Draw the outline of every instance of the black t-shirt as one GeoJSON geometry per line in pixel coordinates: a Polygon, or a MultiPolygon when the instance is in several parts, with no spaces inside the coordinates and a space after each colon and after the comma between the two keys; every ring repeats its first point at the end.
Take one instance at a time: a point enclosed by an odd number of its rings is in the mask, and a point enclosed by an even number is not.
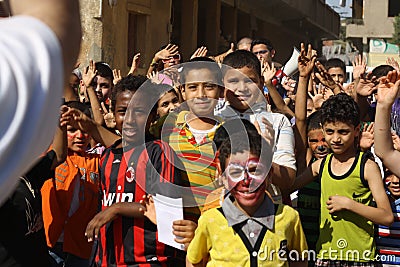
{"type": "Polygon", "coordinates": [[[0,208],[0,266],[49,266],[48,254],[43,225],[40,190],[45,180],[54,177],[54,170],[50,170],[55,155],[55,151],[50,151],[37,162],[27,174],[20,178],[17,186],[14,192],[0,208]]]}

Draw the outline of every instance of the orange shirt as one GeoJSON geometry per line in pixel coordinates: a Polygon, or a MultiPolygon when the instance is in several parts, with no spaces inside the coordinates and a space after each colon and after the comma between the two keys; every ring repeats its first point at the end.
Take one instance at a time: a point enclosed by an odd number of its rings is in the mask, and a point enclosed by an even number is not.
{"type": "Polygon", "coordinates": [[[99,176],[98,172],[99,166],[99,155],[95,154],[87,154],[84,156],[74,154],[68,155],[66,161],[56,168],[55,173],[55,178],[45,182],[41,190],[42,196],[42,202],[43,220],[47,243],[48,247],[53,247],[59,239],[64,231],[64,251],[82,258],[89,258],[92,250],[92,243],[88,243],[84,235],[87,224],[94,217],[98,210],[99,198],[99,176]]]}

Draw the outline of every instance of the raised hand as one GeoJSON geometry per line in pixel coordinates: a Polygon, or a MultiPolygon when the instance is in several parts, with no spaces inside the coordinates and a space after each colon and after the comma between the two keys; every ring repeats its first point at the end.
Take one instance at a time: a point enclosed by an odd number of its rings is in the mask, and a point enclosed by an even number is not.
{"type": "Polygon", "coordinates": [[[392,57],[390,57],[392,58],[388,57],[386,63],[391,66],[397,71],[400,72],[400,69],[398,61],[397,61],[392,57]]]}
{"type": "Polygon", "coordinates": [[[114,114],[112,111],[112,105],[110,100],[110,102],[109,109],[107,109],[104,102],[101,102],[102,111],[105,123],[108,128],[115,128],[116,124],[116,123],[115,119],[114,114]]]}
{"type": "Polygon", "coordinates": [[[179,53],[177,45],[169,44],[166,47],[155,54],[155,59],[156,61],[164,59],[167,59],[176,55],[179,53]]]}
{"type": "Polygon", "coordinates": [[[134,55],[132,62],[131,67],[128,73],[129,74],[127,75],[132,74],[136,71],[139,66],[140,60],[140,53],[138,53],[134,55]]]}
{"type": "Polygon", "coordinates": [[[191,59],[198,57],[204,57],[206,56],[208,51],[207,48],[208,47],[202,46],[198,48],[197,48],[195,52],[194,52],[190,58],[191,59]]]}
{"type": "Polygon", "coordinates": [[[333,80],[331,76],[325,68],[321,63],[317,61],[315,65],[317,68],[319,72],[315,73],[316,76],[323,85],[328,87],[332,89],[333,90],[337,85],[335,81],[333,80]]]}
{"type": "Polygon", "coordinates": [[[312,87],[313,92],[314,93],[308,92],[309,97],[312,99],[314,105],[314,109],[316,110],[320,109],[322,105],[325,100],[324,91],[323,87],[320,83],[317,90],[317,88],[315,84],[315,82],[312,87]]]}
{"type": "Polygon", "coordinates": [[[355,89],[358,95],[363,96],[368,96],[372,94],[376,88],[375,89],[376,84],[378,81],[375,76],[372,76],[372,73],[368,73],[366,76],[364,75],[357,84],[356,88],[355,89]]]}
{"type": "Polygon", "coordinates": [[[147,78],[151,80],[151,82],[156,84],[160,84],[164,81],[159,78],[159,73],[155,71],[152,72],[147,75],[147,78]]]}
{"type": "Polygon", "coordinates": [[[82,74],[82,79],[84,83],[85,86],[87,87],[91,86],[92,83],[94,78],[95,78],[97,74],[96,65],[95,67],[95,62],[92,60],[89,61],[89,66],[86,68],[82,74]]]}
{"type": "Polygon", "coordinates": [[[364,124],[361,135],[359,143],[360,147],[362,150],[363,151],[369,150],[372,146],[374,143],[374,124],[373,122],[368,125],[369,124],[364,124]]]}
{"type": "Polygon", "coordinates": [[[265,84],[268,84],[273,86],[272,84],[272,80],[274,77],[276,72],[276,68],[274,67],[274,63],[271,64],[271,67],[268,62],[263,58],[261,62],[261,72],[264,79],[265,84]]]}
{"type": "Polygon", "coordinates": [[[366,58],[361,56],[362,55],[357,55],[359,56],[355,56],[354,60],[352,61],[353,69],[353,79],[355,80],[363,76],[366,70],[366,58]]]}
{"type": "Polygon", "coordinates": [[[257,120],[255,120],[254,125],[256,128],[258,132],[265,140],[269,145],[274,146],[275,140],[275,131],[274,131],[272,123],[269,122],[266,118],[262,117],[262,122],[265,126],[265,130],[263,132],[257,120]]]}
{"type": "Polygon", "coordinates": [[[390,71],[386,77],[381,77],[379,80],[377,96],[377,100],[378,104],[390,106],[394,103],[395,100],[398,96],[399,91],[400,77],[397,72],[398,71],[390,71]]]}
{"type": "Polygon", "coordinates": [[[298,67],[299,73],[301,77],[308,77],[312,71],[314,67],[316,58],[316,55],[313,55],[313,52],[312,47],[309,43],[308,47],[307,51],[306,51],[304,43],[301,43],[301,49],[300,54],[298,58],[298,67]]]}
{"type": "Polygon", "coordinates": [[[114,69],[112,70],[113,74],[113,84],[116,85],[122,78],[121,74],[121,70],[118,69],[114,69]]]}

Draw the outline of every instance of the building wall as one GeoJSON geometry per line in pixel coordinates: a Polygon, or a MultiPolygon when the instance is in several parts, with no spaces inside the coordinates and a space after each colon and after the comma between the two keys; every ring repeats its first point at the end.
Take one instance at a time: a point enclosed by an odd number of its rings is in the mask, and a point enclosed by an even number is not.
{"type": "Polygon", "coordinates": [[[121,69],[123,75],[128,72],[134,53],[141,52],[141,60],[139,73],[144,73],[151,62],[153,56],[161,46],[171,42],[178,44],[184,60],[188,60],[191,54],[199,46],[207,46],[210,55],[215,55],[227,50],[231,42],[236,42],[244,36],[269,38],[277,49],[276,60],[284,63],[291,55],[293,46],[299,46],[300,42],[310,42],[316,47],[321,47],[321,38],[333,38],[339,34],[339,15],[319,0],[273,0],[269,1],[261,0],[80,0],[83,29],[83,37],[81,51],[79,58],[82,68],[88,65],[88,60],[104,61],[110,64],[112,68],[121,69]]]}
{"type": "MultiPolygon", "coordinates": [[[[374,0],[364,0],[363,13],[363,24],[351,24],[347,25],[346,33],[346,37],[351,38],[363,38],[363,43],[366,44],[368,43],[368,38],[392,38],[394,30],[393,23],[393,18],[388,16],[388,0],[382,0],[378,1],[374,0]]],[[[360,11],[359,10],[360,6],[357,4],[357,14],[354,15],[359,15],[360,11]]]]}

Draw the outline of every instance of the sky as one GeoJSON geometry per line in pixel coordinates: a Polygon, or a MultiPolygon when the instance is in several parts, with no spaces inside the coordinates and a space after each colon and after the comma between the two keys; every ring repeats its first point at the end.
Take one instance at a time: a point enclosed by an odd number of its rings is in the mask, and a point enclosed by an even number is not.
{"type": "Polygon", "coordinates": [[[341,0],[326,0],[326,4],[327,4],[333,8],[342,18],[346,18],[351,17],[352,14],[350,6],[351,6],[352,2],[352,0],[343,0],[346,2],[346,6],[344,8],[339,5],[339,2],[340,4],[341,0]]]}

